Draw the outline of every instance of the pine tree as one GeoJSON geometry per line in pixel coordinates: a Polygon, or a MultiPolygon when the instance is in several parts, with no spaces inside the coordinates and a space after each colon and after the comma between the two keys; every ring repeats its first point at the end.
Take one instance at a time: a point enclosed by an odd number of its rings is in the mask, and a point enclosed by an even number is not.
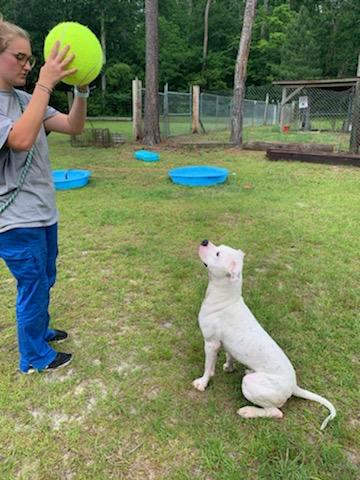
{"type": "Polygon", "coordinates": [[[303,6],[292,22],[289,25],[285,39],[281,51],[281,63],[278,69],[278,78],[291,80],[302,79],[315,79],[321,77],[320,49],[314,34],[314,28],[313,21],[307,8],[303,6]]]}

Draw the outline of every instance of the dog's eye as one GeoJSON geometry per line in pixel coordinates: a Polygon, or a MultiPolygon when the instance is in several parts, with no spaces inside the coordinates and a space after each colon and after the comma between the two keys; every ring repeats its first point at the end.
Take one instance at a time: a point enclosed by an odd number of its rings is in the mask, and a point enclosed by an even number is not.
{"type": "Polygon", "coordinates": [[[220,254],[220,252],[217,252],[216,254],[217,258],[220,254]]]}

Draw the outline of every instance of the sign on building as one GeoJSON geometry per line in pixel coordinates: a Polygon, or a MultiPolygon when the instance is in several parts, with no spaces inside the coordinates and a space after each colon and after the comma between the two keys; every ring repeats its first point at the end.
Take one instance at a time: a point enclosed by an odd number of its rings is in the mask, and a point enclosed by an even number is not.
{"type": "Polygon", "coordinates": [[[308,108],[308,96],[300,96],[299,99],[299,109],[303,109],[308,108]]]}

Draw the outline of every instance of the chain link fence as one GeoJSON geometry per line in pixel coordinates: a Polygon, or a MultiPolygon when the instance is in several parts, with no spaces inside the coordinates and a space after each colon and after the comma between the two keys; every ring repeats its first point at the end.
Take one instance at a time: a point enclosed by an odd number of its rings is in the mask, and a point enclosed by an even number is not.
{"type": "Polygon", "coordinates": [[[228,96],[206,93],[200,93],[200,120],[202,128],[204,132],[215,131],[228,130],[230,126],[232,98],[228,96]]]}
{"type": "Polygon", "coordinates": [[[166,138],[171,136],[191,134],[192,114],[192,97],[190,92],[177,92],[165,91],[164,93],[160,92],[159,95],[159,101],[160,129],[162,136],[166,138]]]}
{"type": "MultiPolygon", "coordinates": [[[[231,125],[232,103],[233,99],[232,96],[226,96],[206,93],[202,93],[200,97],[200,118],[205,132],[224,130],[230,130],[231,125]]],[[[243,120],[244,126],[267,125],[276,125],[278,114],[277,111],[277,105],[261,100],[244,99],[244,115],[243,120]]]]}
{"type": "MultiPolygon", "coordinates": [[[[159,92],[159,105],[160,127],[161,136],[164,138],[181,135],[187,135],[191,134],[192,116],[192,96],[190,92],[174,92],[165,90],[164,92],[159,92]]],[[[142,117],[144,117],[145,95],[145,90],[143,87],[142,92],[142,109],[143,107],[142,117]]]]}
{"type": "MultiPolygon", "coordinates": [[[[192,96],[191,92],[175,92],[168,91],[164,92],[159,92],[159,102],[160,130],[163,137],[167,138],[173,136],[190,134],[192,122],[192,96]]],[[[214,131],[230,131],[231,124],[232,102],[232,96],[208,93],[200,93],[200,117],[203,133],[214,131]]],[[[267,125],[276,125],[278,122],[278,105],[260,100],[251,100],[245,99],[244,108],[244,126],[267,125]]],[[[142,89],[143,98],[142,105],[144,106],[145,89],[142,89]]]]}
{"type": "MultiPolygon", "coordinates": [[[[356,86],[335,86],[331,88],[291,86],[284,91],[281,86],[275,85],[269,87],[249,87],[246,91],[246,98],[268,98],[270,102],[277,105],[277,130],[282,137],[282,141],[305,143],[319,143],[332,144],[335,150],[348,151],[351,145],[350,136],[359,136],[359,114],[356,100],[356,86]]],[[[279,136],[274,133],[275,140],[280,140],[279,136]]],[[[269,132],[264,132],[265,136],[270,137],[269,132]]]]}
{"type": "Polygon", "coordinates": [[[341,132],[346,133],[350,133],[352,121],[353,88],[343,91],[333,91],[325,89],[315,88],[304,88],[294,95],[290,101],[283,106],[283,124],[289,125],[291,129],[299,131],[341,132]]]}
{"type": "MultiPolygon", "coordinates": [[[[349,150],[349,143],[354,121],[354,109],[355,87],[334,89],[299,87],[286,88],[286,103],[282,87],[276,86],[248,87],[245,94],[243,123],[245,141],[262,141],[313,143],[332,143],[336,150],[349,150]]],[[[160,130],[164,138],[174,136],[191,134],[192,124],[192,92],[173,92],[165,90],[159,94],[160,130]]],[[[222,132],[224,140],[228,141],[230,133],[232,108],[232,95],[225,95],[204,92],[200,93],[200,122],[203,134],[210,134],[216,132],[222,132]]],[[[145,89],[143,89],[143,106],[145,89]]]]}

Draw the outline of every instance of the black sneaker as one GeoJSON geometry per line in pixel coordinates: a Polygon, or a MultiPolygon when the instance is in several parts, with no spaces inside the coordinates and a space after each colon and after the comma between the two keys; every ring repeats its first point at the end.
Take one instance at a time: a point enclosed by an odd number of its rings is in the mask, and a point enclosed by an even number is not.
{"type": "Polygon", "coordinates": [[[58,352],[56,357],[55,358],[45,369],[46,370],[55,370],[59,368],[64,367],[70,363],[72,359],[72,354],[68,353],[60,352],[58,352]]]}
{"type": "Polygon", "coordinates": [[[54,337],[47,341],[51,342],[55,342],[60,343],[67,339],[68,335],[67,332],[60,330],[55,330],[54,329],[55,333],[54,337]]]}
{"type": "Polygon", "coordinates": [[[20,370],[20,373],[27,375],[30,374],[37,372],[40,373],[48,370],[52,371],[62,367],[64,367],[70,363],[72,359],[72,354],[60,352],[58,352],[55,358],[48,366],[43,369],[37,369],[31,366],[30,366],[26,372],[20,370]]]}

